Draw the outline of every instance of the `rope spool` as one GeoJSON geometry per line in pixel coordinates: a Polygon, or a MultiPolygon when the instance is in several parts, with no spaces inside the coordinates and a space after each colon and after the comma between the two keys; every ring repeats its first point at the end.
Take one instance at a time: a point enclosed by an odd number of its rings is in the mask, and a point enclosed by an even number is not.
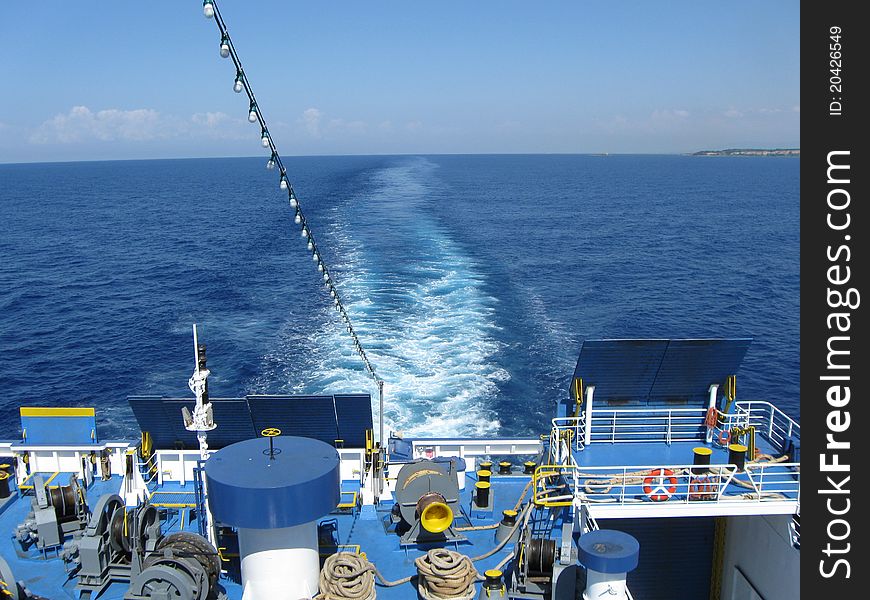
{"type": "Polygon", "coordinates": [[[556,550],[556,540],[548,538],[537,538],[530,541],[526,552],[527,570],[530,575],[543,576],[549,575],[552,573],[556,550]]]}
{"type": "Polygon", "coordinates": [[[319,586],[320,592],[318,597],[324,600],[373,600],[376,596],[374,577],[372,566],[366,559],[359,555],[345,552],[340,552],[327,557],[320,574],[319,586]]]}
{"type": "Polygon", "coordinates": [[[457,552],[441,548],[430,550],[427,554],[414,560],[418,573],[418,590],[423,598],[427,600],[469,600],[475,596],[475,584],[478,574],[471,561],[468,557],[457,552]]]}
{"type": "Polygon", "coordinates": [[[73,519],[77,517],[76,506],[76,492],[72,486],[64,486],[57,488],[51,488],[47,489],[49,504],[53,507],[58,518],[62,522],[73,519]]]}

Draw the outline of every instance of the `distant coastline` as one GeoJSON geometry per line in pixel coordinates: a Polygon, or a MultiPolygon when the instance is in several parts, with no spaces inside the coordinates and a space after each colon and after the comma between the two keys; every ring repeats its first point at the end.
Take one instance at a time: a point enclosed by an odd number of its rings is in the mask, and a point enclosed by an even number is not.
{"type": "Polygon", "coordinates": [[[692,153],[691,156],[800,156],[800,148],[792,149],[735,149],[713,150],[704,150],[692,153]]]}

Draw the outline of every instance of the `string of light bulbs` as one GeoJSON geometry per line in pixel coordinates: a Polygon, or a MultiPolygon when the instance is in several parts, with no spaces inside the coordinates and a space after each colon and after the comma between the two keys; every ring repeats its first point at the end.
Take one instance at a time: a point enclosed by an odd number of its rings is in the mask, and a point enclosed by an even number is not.
{"type": "Polygon", "coordinates": [[[294,221],[300,228],[302,237],[307,243],[307,247],[328,291],[336,309],[339,313],[348,333],[352,338],[354,347],[364,363],[366,369],[380,387],[383,383],[369,360],[350,319],[349,315],[342,301],[332,276],[324,261],[308,222],[303,212],[298,198],[288,177],[287,173],[252,89],[243,69],[239,58],[215,0],[203,0],[203,13],[206,18],[214,19],[221,35],[219,51],[222,58],[231,58],[236,69],[236,76],[232,89],[237,93],[246,92],[250,103],[249,108],[248,121],[253,124],[259,124],[261,131],[261,145],[272,152],[266,164],[267,169],[273,170],[277,169],[279,174],[279,189],[287,193],[290,207],[295,210],[294,221]]]}

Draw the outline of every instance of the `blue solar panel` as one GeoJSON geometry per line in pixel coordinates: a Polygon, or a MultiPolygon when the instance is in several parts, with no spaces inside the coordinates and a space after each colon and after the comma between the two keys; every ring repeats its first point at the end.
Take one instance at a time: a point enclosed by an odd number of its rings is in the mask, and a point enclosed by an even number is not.
{"type": "Polygon", "coordinates": [[[708,397],[710,384],[719,384],[721,390],[727,377],[736,374],[750,344],[751,339],[699,339],[695,340],[588,340],[583,343],[574,376],[582,378],[585,386],[595,385],[594,399],[608,402],[625,401],[636,403],[659,403],[670,402],[705,403],[708,397]]]}

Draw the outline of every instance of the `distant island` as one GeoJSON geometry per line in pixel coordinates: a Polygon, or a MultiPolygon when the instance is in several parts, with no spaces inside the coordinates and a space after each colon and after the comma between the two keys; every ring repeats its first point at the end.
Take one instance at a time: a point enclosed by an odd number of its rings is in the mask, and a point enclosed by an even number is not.
{"type": "Polygon", "coordinates": [[[735,149],[713,150],[705,150],[696,152],[691,154],[693,156],[800,156],[800,148],[794,149],[735,149]]]}

